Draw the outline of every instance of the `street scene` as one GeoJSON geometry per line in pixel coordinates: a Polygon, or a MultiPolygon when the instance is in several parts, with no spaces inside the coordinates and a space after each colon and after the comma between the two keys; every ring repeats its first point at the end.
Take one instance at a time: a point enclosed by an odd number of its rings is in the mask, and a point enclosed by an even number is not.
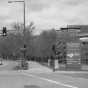
{"type": "Polygon", "coordinates": [[[88,15],[88,1],[86,0],[0,0],[0,88],[88,88],[88,21],[87,23],[88,15]]]}

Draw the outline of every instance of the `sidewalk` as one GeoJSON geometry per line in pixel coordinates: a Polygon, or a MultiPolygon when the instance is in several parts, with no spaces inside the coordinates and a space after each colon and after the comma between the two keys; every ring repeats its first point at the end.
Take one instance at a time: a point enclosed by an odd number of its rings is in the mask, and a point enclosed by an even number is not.
{"type": "Polygon", "coordinates": [[[4,66],[8,65],[8,62],[4,61],[2,61],[2,65],[0,65],[0,67],[4,67],[4,66]]]}
{"type": "Polygon", "coordinates": [[[71,74],[74,73],[87,73],[88,75],[88,71],[63,71],[65,70],[61,71],[63,70],[58,70],[53,73],[68,73],[66,74],[71,73],[71,74]]]}
{"type": "Polygon", "coordinates": [[[51,73],[52,71],[53,70],[40,64],[39,63],[30,61],[31,62],[27,62],[29,63],[29,69],[25,71],[27,72],[32,73],[51,73]]]}
{"type": "Polygon", "coordinates": [[[29,64],[29,69],[25,71],[27,72],[32,73],[62,73],[68,74],[71,73],[69,74],[76,73],[78,74],[79,73],[85,73],[86,74],[87,73],[88,75],[88,71],[72,71],[60,70],[56,70],[53,72],[53,69],[51,69],[46,66],[44,66],[36,62],[33,62],[32,61],[28,62],[29,64]]]}

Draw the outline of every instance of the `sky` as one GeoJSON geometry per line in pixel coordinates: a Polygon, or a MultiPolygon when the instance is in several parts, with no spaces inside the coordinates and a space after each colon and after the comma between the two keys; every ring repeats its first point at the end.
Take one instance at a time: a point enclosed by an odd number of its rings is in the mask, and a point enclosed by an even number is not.
{"type": "MultiPolygon", "coordinates": [[[[29,24],[31,21],[34,22],[35,25],[37,30],[35,31],[38,32],[46,29],[55,28],[59,28],[67,25],[84,24],[84,25],[88,24],[88,0],[25,0],[26,2],[26,24],[29,24]]],[[[8,3],[8,0],[0,0],[0,27],[4,26],[2,25],[6,25],[6,26],[16,22],[23,22],[23,3],[8,3]]],[[[12,1],[14,0],[10,0],[12,1]]]]}

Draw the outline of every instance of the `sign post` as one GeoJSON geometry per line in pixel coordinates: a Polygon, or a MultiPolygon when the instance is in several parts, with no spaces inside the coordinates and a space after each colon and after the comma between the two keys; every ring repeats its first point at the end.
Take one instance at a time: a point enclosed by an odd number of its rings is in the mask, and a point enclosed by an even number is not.
{"type": "Polygon", "coordinates": [[[21,65],[22,69],[26,70],[27,68],[28,70],[28,63],[26,61],[26,46],[23,47],[25,48],[21,48],[21,53],[22,51],[23,55],[21,62],[21,65]]]}

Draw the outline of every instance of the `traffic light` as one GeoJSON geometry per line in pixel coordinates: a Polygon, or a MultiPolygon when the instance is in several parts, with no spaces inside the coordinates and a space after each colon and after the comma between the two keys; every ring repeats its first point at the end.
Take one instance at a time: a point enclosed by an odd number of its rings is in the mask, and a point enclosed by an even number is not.
{"type": "Polygon", "coordinates": [[[26,49],[26,44],[24,44],[24,48],[26,49]]]}
{"type": "Polygon", "coordinates": [[[54,44],[52,47],[53,52],[56,54],[56,46],[54,44]]]}
{"type": "Polygon", "coordinates": [[[6,27],[3,27],[3,31],[2,29],[3,36],[7,36],[7,31],[6,27]]]}

